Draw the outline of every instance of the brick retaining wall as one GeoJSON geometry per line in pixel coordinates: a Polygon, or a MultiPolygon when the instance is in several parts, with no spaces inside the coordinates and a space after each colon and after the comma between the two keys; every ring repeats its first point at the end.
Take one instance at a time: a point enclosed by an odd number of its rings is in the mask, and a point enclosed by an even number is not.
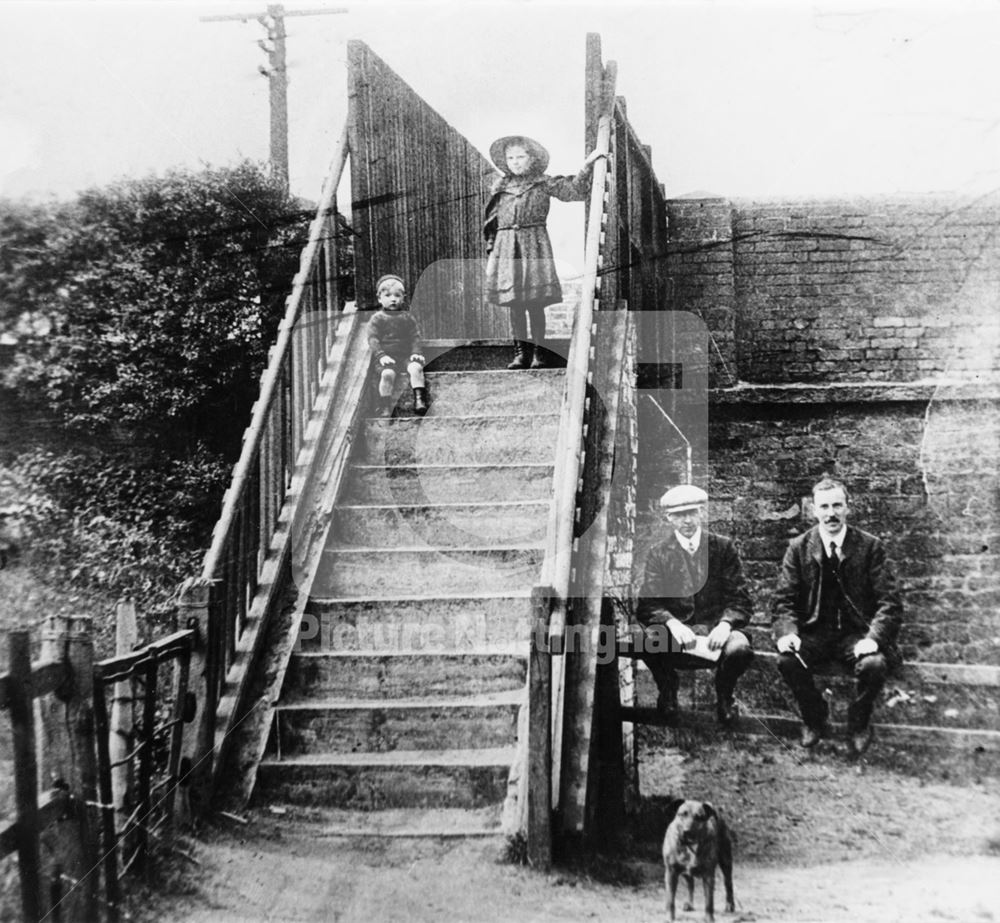
{"type": "MultiPolygon", "coordinates": [[[[812,524],[802,505],[812,483],[825,471],[845,479],[853,493],[853,523],[886,539],[901,579],[907,616],[902,641],[908,659],[1000,665],[1000,377],[1000,196],[969,201],[939,196],[835,202],[730,202],[720,199],[675,201],[668,204],[671,307],[700,315],[713,337],[707,457],[694,459],[695,480],[711,490],[713,528],[738,539],[755,591],[759,622],[766,622],[766,605],[787,540],[812,524]]],[[[662,486],[676,480],[676,465],[648,429],[640,429],[640,533],[650,525],[649,503],[662,486]]]]}

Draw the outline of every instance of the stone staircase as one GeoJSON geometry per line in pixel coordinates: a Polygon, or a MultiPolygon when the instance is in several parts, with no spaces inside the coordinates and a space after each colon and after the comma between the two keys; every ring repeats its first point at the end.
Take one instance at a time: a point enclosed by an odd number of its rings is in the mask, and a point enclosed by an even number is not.
{"type": "MultiPolygon", "coordinates": [[[[501,834],[508,797],[526,691],[529,597],[539,574],[549,512],[563,369],[531,371],[467,370],[428,372],[431,409],[425,418],[413,417],[410,388],[401,391],[391,419],[367,418],[354,449],[310,596],[309,611],[319,620],[319,631],[292,654],[255,788],[255,802],[316,809],[345,833],[501,834]]],[[[499,350],[488,362],[500,366],[499,350]]]]}

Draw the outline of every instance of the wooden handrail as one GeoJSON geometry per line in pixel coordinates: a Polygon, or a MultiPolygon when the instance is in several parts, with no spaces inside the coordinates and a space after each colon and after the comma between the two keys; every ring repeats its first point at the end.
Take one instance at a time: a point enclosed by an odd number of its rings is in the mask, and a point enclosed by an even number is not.
{"type": "MultiPolygon", "coordinates": [[[[591,336],[597,302],[596,294],[604,223],[606,219],[605,194],[610,148],[611,115],[614,98],[614,67],[610,65],[606,72],[601,112],[598,122],[595,149],[605,154],[594,163],[589,206],[580,309],[575,317],[567,364],[556,451],[554,477],[554,498],[547,525],[545,554],[539,584],[552,588],[553,595],[548,637],[548,649],[555,654],[565,653],[566,618],[573,557],[574,531],[591,347],[591,336]]],[[[565,679],[565,657],[559,657],[553,664],[551,680],[551,768],[552,806],[558,808],[561,783],[562,737],[565,679]]]]}
{"type": "Polygon", "coordinates": [[[219,717],[219,703],[227,693],[227,678],[243,653],[256,647],[274,602],[276,572],[288,559],[287,523],[282,520],[284,508],[294,500],[293,480],[303,452],[309,449],[307,426],[327,370],[345,303],[339,289],[337,195],[350,154],[346,126],[338,142],[274,343],[236,465],[201,570],[200,580],[208,589],[204,630],[204,721],[199,713],[200,726],[206,728],[219,717]]]}
{"type": "Polygon", "coordinates": [[[262,376],[260,394],[254,406],[251,422],[245,433],[240,457],[235,467],[231,484],[225,495],[222,512],[213,534],[213,541],[204,561],[202,574],[205,579],[214,579],[224,554],[224,546],[236,517],[239,502],[246,489],[255,460],[259,456],[264,429],[276,395],[292,344],[292,336],[302,308],[303,293],[325,234],[327,220],[334,210],[336,193],[348,159],[348,137],[346,125],[338,142],[315,216],[311,224],[309,238],[300,258],[300,267],[293,280],[293,288],[286,304],[286,311],[280,326],[268,366],[262,376]]]}

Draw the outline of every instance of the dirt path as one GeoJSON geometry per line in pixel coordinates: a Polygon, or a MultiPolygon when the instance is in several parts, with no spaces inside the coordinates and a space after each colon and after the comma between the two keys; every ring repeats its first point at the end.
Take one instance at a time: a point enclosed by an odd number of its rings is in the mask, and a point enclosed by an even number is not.
{"type": "MultiPolygon", "coordinates": [[[[588,873],[563,871],[545,875],[499,861],[500,843],[479,840],[438,842],[361,840],[322,836],[322,827],[298,822],[293,811],[281,817],[254,811],[246,827],[224,822],[189,847],[202,865],[187,864],[165,894],[147,902],[138,918],[177,923],[229,921],[501,921],[664,920],[663,887],[656,855],[662,828],[657,818],[666,800],[677,794],[706,797],[723,806],[737,833],[735,883],[737,913],[716,915],[719,921],[899,923],[974,923],[1000,920],[1000,800],[996,780],[960,787],[851,764],[830,751],[803,758],[799,751],[767,738],[685,742],[681,751],[666,731],[647,735],[643,749],[642,776],[644,807],[628,856],[593,865],[588,873]]],[[[679,913],[679,921],[702,919],[700,894],[694,912],[679,913]]]]}

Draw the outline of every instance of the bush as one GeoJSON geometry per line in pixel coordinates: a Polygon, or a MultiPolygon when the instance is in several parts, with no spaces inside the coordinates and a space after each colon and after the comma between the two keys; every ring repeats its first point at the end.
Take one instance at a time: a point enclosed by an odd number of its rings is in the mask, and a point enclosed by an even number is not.
{"type": "Polygon", "coordinates": [[[229,477],[229,466],[204,450],[184,459],[159,458],[138,466],[129,458],[80,452],[55,453],[42,450],[19,456],[12,469],[25,488],[21,498],[25,561],[49,579],[114,595],[132,595],[143,610],[167,610],[180,581],[199,572],[200,561],[219,511],[219,501],[229,477]]]}
{"type": "Polygon", "coordinates": [[[0,241],[8,255],[0,264],[0,320],[26,316],[46,319],[45,328],[20,335],[17,354],[4,379],[26,398],[44,401],[69,427],[90,432],[112,431],[177,455],[200,443],[230,456],[236,451],[279,320],[311,219],[260,166],[246,161],[232,168],[169,172],[162,177],[120,181],[105,188],[88,190],[71,203],[50,206],[48,211],[21,206],[0,229],[0,241]]]}

